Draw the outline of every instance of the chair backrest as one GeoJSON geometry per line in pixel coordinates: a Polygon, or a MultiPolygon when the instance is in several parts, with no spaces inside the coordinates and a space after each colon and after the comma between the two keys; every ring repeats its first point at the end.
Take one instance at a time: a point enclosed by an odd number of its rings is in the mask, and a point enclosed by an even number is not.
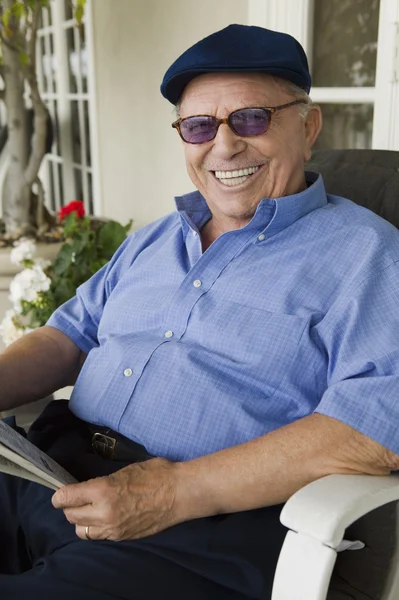
{"type": "MultiPolygon", "coordinates": [[[[329,594],[329,598],[371,598],[375,600],[399,600],[399,504],[391,503],[362,518],[348,529],[345,537],[366,540],[366,552],[341,553],[338,557],[331,584],[335,588],[329,594]],[[349,580],[354,587],[350,586],[349,580]]],[[[323,150],[315,152],[305,168],[322,173],[327,193],[343,196],[375,212],[399,228],[399,152],[378,150],[323,150]]]]}
{"type": "Polygon", "coordinates": [[[395,151],[375,150],[322,150],[314,153],[306,168],[322,173],[327,192],[348,198],[378,214],[399,228],[399,152],[395,151]]]}

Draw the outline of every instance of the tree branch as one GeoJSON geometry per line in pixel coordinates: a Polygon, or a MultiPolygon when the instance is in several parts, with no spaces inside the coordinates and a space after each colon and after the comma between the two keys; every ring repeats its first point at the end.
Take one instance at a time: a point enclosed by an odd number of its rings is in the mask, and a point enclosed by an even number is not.
{"type": "Polygon", "coordinates": [[[3,31],[0,28],[0,38],[1,42],[5,45],[12,51],[20,53],[20,49],[9,41],[4,35],[3,31]]]}

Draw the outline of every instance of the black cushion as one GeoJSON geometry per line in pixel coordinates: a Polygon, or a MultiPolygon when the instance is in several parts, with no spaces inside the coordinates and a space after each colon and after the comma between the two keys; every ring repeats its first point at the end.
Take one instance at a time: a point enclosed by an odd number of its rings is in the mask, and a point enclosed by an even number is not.
{"type": "Polygon", "coordinates": [[[399,152],[395,151],[375,150],[322,150],[316,151],[306,166],[307,170],[313,170],[321,173],[328,193],[346,197],[378,214],[399,228],[399,152]]]}

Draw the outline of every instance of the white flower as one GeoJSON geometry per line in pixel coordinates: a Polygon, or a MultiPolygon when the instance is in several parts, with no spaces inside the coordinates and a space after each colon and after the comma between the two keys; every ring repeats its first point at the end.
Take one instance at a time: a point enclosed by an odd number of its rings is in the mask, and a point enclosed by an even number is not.
{"type": "Polygon", "coordinates": [[[10,299],[13,304],[14,309],[18,312],[21,312],[21,301],[24,300],[28,302],[35,302],[39,292],[46,291],[50,288],[51,281],[44,272],[42,267],[36,263],[33,267],[23,270],[15,276],[10,285],[10,299]]]}
{"type": "Polygon", "coordinates": [[[10,259],[13,264],[20,265],[25,260],[32,259],[36,251],[36,247],[35,243],[31,240],[26,238],[21,238],[20,240],[14,243],[14,247],[11,251],[10,255],[10,259]]]}
{"type": "Polygon", "coordinates": [[[39,257],[34,260],[34,264],[37,266],[41,267],[42,270],[45,270],[51,263],[51,261],[50,260],[39,257]]]}
{"type": "Polygon", "coordinates": [[[27,333],[28,333],[34,330],[23,325],[23,323],[19,319],[19,315],[13,310],[8,310],[5,315],[0,325],[0,335],[3,339],[4,344],[7,346],[9,345],[27,333]]]}

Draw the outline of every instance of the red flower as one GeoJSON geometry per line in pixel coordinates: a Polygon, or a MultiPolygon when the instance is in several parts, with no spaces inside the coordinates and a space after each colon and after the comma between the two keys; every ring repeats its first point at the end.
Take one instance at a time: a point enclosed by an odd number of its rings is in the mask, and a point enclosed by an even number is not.
{"type": "Polygon", "coordinates": [[[65,206],[60,208],[58,212],[58,217],[61,222],[65,217],[66,217],[73,212],[76,212],[77,218],[81,218],[85,216],[85,210],[83,202],[79,200],[72,201],[65,206]]]}

